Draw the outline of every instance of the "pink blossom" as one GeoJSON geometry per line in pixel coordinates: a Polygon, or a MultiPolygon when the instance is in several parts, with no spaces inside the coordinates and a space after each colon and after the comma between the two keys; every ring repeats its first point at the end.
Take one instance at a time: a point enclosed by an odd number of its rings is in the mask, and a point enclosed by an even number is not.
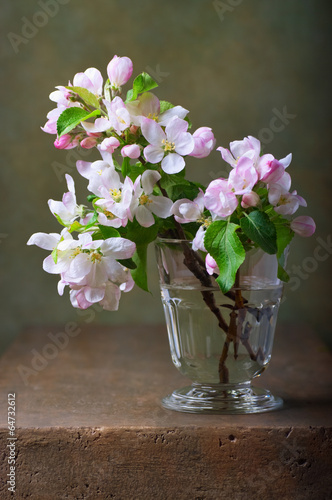
{"type": "Polygon", "coordinates": [[[80,142],[80,146],[85,149],[90,149],[94,148],[97,144],[98,141],[97,140],[95,137],[87,137],[80,142]]]}
{"type": "Polygon", "coordinates": [[[55,108],[48,113],[47,116],[48,120],[44,126],[45,127],[41,127],[42,130],[47,133],[53,134],[57,134],[57,121],[60,115],[66,108],[64,106],[60,106],[57,108],[55,108]]]}
{"type": "Polygon", "coordinates": [[[55,201],[51,199],[48,202],[49,208],[53,215],[60,217],[64,224],[69,224],[79,217],[82,217],[84,209],[84,206],[78,206],[76,200],[75,187],[73,179],[69,174],[65,174],[68,190],[63,196],[62,201],[55,201]]]}
{"type": "Polygon", "coordinates": [[[196,234],[192,242],[192,248],[194,251],[201,250],[201,251],[206,252],[205,245],[204,247],[204,242],[206,227],[203,225],[202,224],[196,233],[196,234]]]}
{"type": "Polygon", "coordinates": [[[220,272],[219,268],[214,258],[208,253],[206,256],[205,261],[205,263],[206,269],[209,275],[212,275],[216,273],[219,274],[220,272]]]}
{"type": "Polygon", "coordinates": [[[156,170],[146,170],[142,175],[137,178],[134,184],[134,191],[130,207],[131,221],[134,216],[139,224],[144,227],[149,227],[156,223],[153,214],[161,218],[166,218],[170,216],[173,203],[169,198],[160,195],[156,196],[152,194],[154,186],[162,176],[156,170]]]}
{"type": "Polygon", "coordinates": [[[120,146],[120,143],[118,139],[114,137],[110,137],[104,139],[101,144],[97,146],[97,148],[102,156],[103,160],[113,165],[113,162],[112,155],[116,148],[120,146]]]}
{"type": "Polygon", "coordinates": [[[307,216],[298,216],[291,222],[290,226],[293,231],[303,237],[309,237],[314,233],[316,229],[316,225],[314,221],[311,217],[307,216]]]}
{"type": "Polygon", "coordinates": [[[273,184],[269,190],[268,198],[270,203],[274,206],[274,210],[278,213],[282,215],[291,215],[295,213],[300,206],[307,206],[306,201],[294,191],[291,193],[284,190],[281,186],[277,184],[273,184]]]}
{"type": "Polygon", "coordinates": [[[256,192],[252,191],[251,192],[245,193],[242,198],[241,205],[244,208],[246,208],[258,206],[260,199],[259,195],[256,192]]]}
{"type": "Polygon", "coordinates": [[[227,179],[216,179],[210,183],[206,190],[204,198],[205,205],[208,209],[212,211],[217,215],[221,217],[227,217],[232,214],[237,207],[238,201],[234,193],[230,188],[227,179]]]}
{"type": "Polygon", "coordinates": [[[207,127],[202,127],[198,129],[193,133],[194,142],[195,140],[195,145],[193,150],[189,155],[198,158],[203,158],[208,156],[215,146],[216,140],[213,133],[211,128],[207,127]]]}
{"type": "Polygon", "coordinates": [[[121,151],[121,155],[124,157],[128,157],[134,159],[136,159],[140,157],[141,151],[140,146],[137,144],[130,144],[132,145],[127,145],[122,148],[121,151]]]}
{"type": "Polygon", "coordinates": [[[114,226],[114,219],[117,218],[121,219],[121,225],[125,226],[130,215],[129,208],[132,200],[133,192],[133,184],[130,178],[126,177],[123,183],[120,181],[120,177],[114,167],[103,170],[100,177],[99,194],[102,197],[96,201],[95,205],[101,209],[104,214],[112,214],[108,224],[104,225],[110,225],[114,227],[119,227],[119,225],[114,226]]]}
{"type": "Polygon", "coordinates": [[[280,160],[276,160],[273,155],[269,154],[264,154],[259,160],[256,166],[257,171],[259,176],[259,179],[268,184],[274,183],[278,181],[282,177],[290,163],[292,158],[292,154],[287,155],[286,157],[280,160]]]}
{"type": "Polygon", "coordinates": [[[105,161],[99,160],[92,162],[86,162],[82,160],[76,161],[76,166],[79,173],[85,178],[89,180],[88,189],[89,191],[98,196],[100,196],[100,188],[103,184],[101,178],[102,173],[106,170],[112,168],[113,170],[113,163],[109,163],[105,161]]]}
{"type": "Polygon", "coordinates": [[[103,78],[99,70],[95,68],[88,68],[85,72],[77,73],[74,77],[73,82],[73,86],[76,86],[85,88],[97,96],[101,96],[103,91],[103,78]]]}
{"type": "Polygon", "coordinates": [[[142,119],[147,118],[152,119],[162,126],[166,126],[174,116],[183,119],[190,112],[181,106],[174,106],[160,114],[160,101],[155,95],[149,92],[145,92],[139,96],[137,100],[127,103],[126,106],[131,116],[132,123],[137,126],[141,126],[142,119]]]}
{"type": "Polygon", "coordinates": [[[107,67],[107,72],[110,82],[111,87],[115,89],[119,89],[123,85],[127,83],[131,76],[133,71],[133,64],[131,60],[127,57],[118,57],[116,54],[109,63],[107,67]]]}
{"type": "Polygon", "coordinates": [[[228,180],[228,186],[234,193],[238,195],[251,192],[258,179],[257,171],[253,165],[253,161],[248,157],[242,156],[239,160],[235,168],[230,172],[228,180]]]}
{"type": "Polygon", "coordinates": [[[73,141],[73,136],[69,134],[65,134],[55,140],[54,142],[54,146],[58,149],[71,149],[77,146],[77,142],[73,141]]]}
{"type": "Polygon", "coordinates": [[[126,129],[130,127],[131,120],[130,115],[122,99],[118,96],[113,99],[111,103],[106,100],[103,101],[107,109],[108,113],[108,118],[110,125],[117,133],[121,133],[126,129]]]}
{"type": "Polygon", "coordinates": [[[176,201],[173,205],[171,212],[174,216],[175,220],[180,223],[184,223],[195,222],[202,217],[204,210],[204,192],[200,189],[197,197],[192,201],[188,199],[181,199],[176,201]]]}
{"type": "Polygon", "coordinates": [[[180,172],[185,166],[185,161],[182,155],[188,155],[194,148],[194,140],[191,134],[187,132],[188,126],[187,122],[177,117],[173,117],[166,127],[164,132],[160,125],[153,120],[147,118],[143,118],[141,127],[143,136],[151,143],[144,149],[144,154],[147,161],[154,164],[161,162],[161,167],[166,173],[171,174],[180,172]]]}
{"type": "Polygon", "coordinates": [[[260,155],[261,146],[260,141],[252,136],[249,136],[240,141],[234,141],[230,143],[230,150],[222,147],[216,149],[221,152],[222,158],[234,168],[236,166],[239,159],[244,156],[252,159],[255,165],[260,155]]]}

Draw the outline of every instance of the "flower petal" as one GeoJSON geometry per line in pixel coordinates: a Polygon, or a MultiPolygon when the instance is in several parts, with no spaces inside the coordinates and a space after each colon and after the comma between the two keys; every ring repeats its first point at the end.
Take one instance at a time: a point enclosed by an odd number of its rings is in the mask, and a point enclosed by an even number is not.
{"type": "Polygon", "coordinates": [[[141,123],[141,128],[143,136],[147,139],[149,143],[153,145],[160,146],[162,142],[163,138],[164,139],[166,140],[166,136],[160,125],[158,124],[153,120],[148,118],[144,118],[141,123]]]}
{"type": "Polygon", "coordinates": [[[171,153],[164,157],[164,158],[161,163],[161,166],[164,172],[168,174],[174,174],[180,172],[185,166],[185,162],[183,158],[183,157],[176,153],[171,153]]]}

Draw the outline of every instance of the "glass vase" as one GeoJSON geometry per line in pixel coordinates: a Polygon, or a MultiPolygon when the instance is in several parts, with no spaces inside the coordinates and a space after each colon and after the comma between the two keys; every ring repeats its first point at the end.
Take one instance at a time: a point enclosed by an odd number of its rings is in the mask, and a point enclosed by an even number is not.
{"type": "Polygon", "coordinates": [[[278,311],[281,299],[283,286],[277,275],[278,266],[276,256],[267,254],[260,249],[253,249],[247,252],[246,259],[239,269],[234,286],[228,293],[223,294],[214,278],[206,273],[204,263],[204,256],[201,252],[193,251],[190,242],[182,240],[159,239],[156,243],[157,260],[160,277],[161,295],[165,316],[172,360],[176,368],[186,377],[192,381],[192,385],[178,389],[163,399],[162,403],[165,408],[183,412],[228,414],[265,412],[280,408],[283,403],[281,398],[272,395],[268,390],[251,387],[251,381],[261,375],[270,362],[278,311]]]}

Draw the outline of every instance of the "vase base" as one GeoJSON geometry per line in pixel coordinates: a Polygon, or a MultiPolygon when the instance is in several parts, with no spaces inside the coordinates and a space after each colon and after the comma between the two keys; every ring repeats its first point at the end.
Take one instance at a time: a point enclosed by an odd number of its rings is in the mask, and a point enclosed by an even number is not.
{"type": "Polygon", "coordinates": [[[171,395],[166,396],[162,401],[164,408],[181,412],[208,414],[245,414],[266,412],[280,409],[283,405],[283,401],[281,398],[274,396],[267,390],[259,388],[252,388],[250,384],[233,385],[229,384],[209,386],[202,384],[195,384],[174,391],[171,395]]]}

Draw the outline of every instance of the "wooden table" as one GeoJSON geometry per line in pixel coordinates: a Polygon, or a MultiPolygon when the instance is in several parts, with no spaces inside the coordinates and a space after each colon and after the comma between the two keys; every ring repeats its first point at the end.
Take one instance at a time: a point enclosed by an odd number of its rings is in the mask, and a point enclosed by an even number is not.
{"type": "Polygon", "coordinates": [[[277,331],[271,366],[256,383],[284,398],[286,406],[282,410],[264,414],[224,416],[186,414],[164,410],[160,403],[162,397],[187,382],[171,364],[165,326],[107,327],[71,323],[62,328],[30,328],[23,332],[0,361],[0,436],[2,457],[0,499],[10,498],[8,478],[10,453],[15,454],[15,498],[29,498],[33,500],[78,499],[150,500],[154,499],[191,500],[196,499],[263,500],[323,500],[332,498],[332,453],[331,356],[316,335],[306,326],[280,325],[277,331]],[[10,437],[7,421],[8,394],[15,393],[15,429],[10,437]]]}

